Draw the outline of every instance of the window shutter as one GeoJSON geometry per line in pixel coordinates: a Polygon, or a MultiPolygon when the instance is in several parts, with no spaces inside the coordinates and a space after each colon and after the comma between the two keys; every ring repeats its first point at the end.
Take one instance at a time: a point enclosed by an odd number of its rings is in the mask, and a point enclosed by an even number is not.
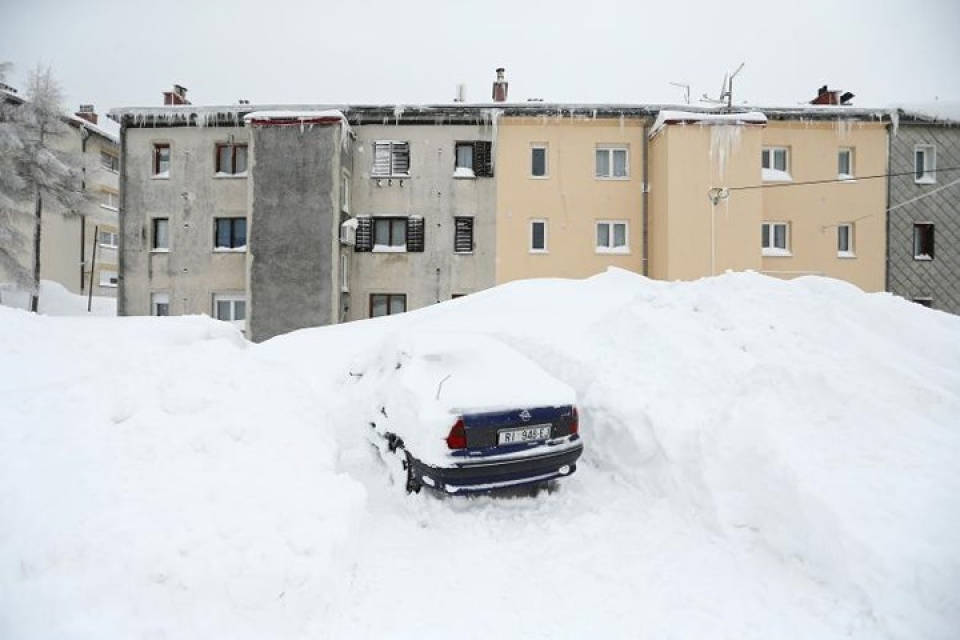
{"type": "Polygon", "coordinates": [[[474,169],[476,177],[493,177],[492,156],[492,143],[489,141],[475,141],[474,162],[474,169]]]}
{"type": "Polygon", "coordinates": [[[474,250],[473,233],[473,227],[474,219],[471,217],[455,217],[455,228],[454,249],[455,253],[470,253],[474,250]]]}
{"type": "Polygon", "coordinates": [[[357,217],[357,224],[355,246],[355,252],[371,252],[373,244],[373,229],[372,218],[368,216],[357,217]]]}
{"type": "Polygon", "coordinates": [[[409,172],[410,159],[409,158],[409,143],[403,142],[394,142],[392,145],[392,156],[391,175],[407,175],[409,172]]]}
{"type": "Polygon", "coordinates": [[[406,248],[408,252],[424,252],[424,231],[425,227],[423,218],[418,216],[408,218],[406,229],[407,233],[406,242],[406,248]]]}
{"type": "Polygon", "coordinates": [[[391,144],[388,142],[374,142],[374,156],[372,174],[378,176],[389,176],[391,173],[391,144]]]}

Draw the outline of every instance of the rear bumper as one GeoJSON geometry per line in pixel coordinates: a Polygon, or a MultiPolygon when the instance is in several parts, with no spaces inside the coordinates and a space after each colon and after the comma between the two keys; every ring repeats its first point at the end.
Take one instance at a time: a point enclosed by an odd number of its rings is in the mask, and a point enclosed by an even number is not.
{"type": "Polygon", "coordinates": [[[451,467],[436,467],[425,464],[411,456],[409,460],[415,478],[425,486],[451,493],[480,492],[547,481],[552,479],[571,475],[576,469],[576,463],[583,451],[582,443],[558,452],[549,452],[530,457],[495,461],[478,460],[467,462],[451,467]]]}

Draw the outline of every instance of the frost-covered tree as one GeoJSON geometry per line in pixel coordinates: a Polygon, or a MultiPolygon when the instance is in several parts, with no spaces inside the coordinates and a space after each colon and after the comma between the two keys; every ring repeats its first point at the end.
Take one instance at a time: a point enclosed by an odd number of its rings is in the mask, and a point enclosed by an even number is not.
{"type": "MultiPolygon", "coordinates": [[[[64,216],[83,215],[88,198],[84,192],[82,162],[79,155],[65,150],[69,146],[59,141],[71,132],[64,120],[61,90],[50,69],[38,66],[30,75],[25,100],[8,95],[0,95],[0,265],[20,284],[29,285],[31,293],[30,310],[36,312],[38,307],[41,261],[42,224],[45,211],[64,216]],[[32,240],[32,250],[29,268],[20,258],[32,240]]],[[[0,66],[0,83],[9,69],[8,63],[0,66]]]]}

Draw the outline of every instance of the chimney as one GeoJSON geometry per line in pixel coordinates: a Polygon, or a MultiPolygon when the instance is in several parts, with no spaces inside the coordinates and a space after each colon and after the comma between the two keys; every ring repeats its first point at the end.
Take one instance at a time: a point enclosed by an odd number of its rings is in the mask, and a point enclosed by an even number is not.
{"type": "Polygon", "coordinates": [[[466,100],[466,85],[461,83],[456,85],[456,96],[454,102],[460,103],[464,103],[466,100]]]}
{"type": "Polygon", "coordinates": [[[94,105],[88,104],[81,104],[78,111],[74,114],[78,117],[89,122],[94,125],[98,125],[98,114],[95,112],[94,105]]]}
{"type": "Polygon", "coordinates": [[[504,102],[507,100],[508,88],[508,83],[504,78],[505,68],[497,68],[496,70],[497,78],[493,84],[493,88],[492,97],[494,102],[504,102]]]}
{"type": "Polygon", "coordinates": [[[850,92],[846,92],[841,95],[840,90],[830,90],[826,84],[819,88],[817,97],[810,101],[810,104],[817,105],[840,105],[849,106],[854,94],[850,92]]]}
{"type": "Polygon", "coordinates": [[[181,85],[175,84],[172,91],[163,92],[164,98],[164,105],[187,105],[191,104],[186,98],[187,89],[181,85]]]}

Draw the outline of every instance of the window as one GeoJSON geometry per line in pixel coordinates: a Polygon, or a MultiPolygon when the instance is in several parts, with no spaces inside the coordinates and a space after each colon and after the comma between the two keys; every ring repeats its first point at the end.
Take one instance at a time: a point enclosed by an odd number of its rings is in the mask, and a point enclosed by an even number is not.
{"type": "Polygon", "coordinates": [[[169,294],[165,293],[153,293],[151,297],[151,314],[154,316],[170,316],[169,294]]]}
{"type": "Polygon", "coordinates": [[[915,183],[930,184],[936,182],[936,149],[934,145],[919,145],[915,147],[915,183]]]}
{"type": "Polygon", "coordinates": [[[791,181],[792,178],[789,173],[789,149],[782,147],[769,147],[762,149],[761,155],[762,177],[763,181],[791,181]]]}
{"type": "Polygon", "coordinates": [[[455,147],[455,166],[454,177],[493,177],[492,160],[492,143],[488,141],[470,141],[468,142],[456,142],[455,147]]]}
{"type": "Polygon", "coordinates": [[[455,217],[454,234],[454,253],[472,253],[474,249],[474,217],[455,217]]]}
{"type": "Polygon", "coordinates": [[[170,144],[163,144],[155,144],[153,151],[153,173],[154,177],[169,177],[171,154],[170,144]]]}
{"type": "Polygon", "coordinates": [[[103,168],[115,172],[119,172],[119,158],[112,154],[102,151],[100,153],[100,163],[103,168]]]}
{"type": "Polygon", "coordinates": [[[933,299],[930,297],[914,297],[912,301],[924,307],[929,308],[933,308],[933,299]]]}
{"type": "Polygon", "coordinates": [[[350,174],[343,170],[341,177],[341,211],[345,213],[350,213],[351,207],[350,174]]]}
{"type": "Polygon", "coordinates": [[[789,243],[789,223],[781,222],[762,223],[762,255],[767,256],[790,256],[789,243]]]}
{"type": "Polygon", "coordinates": [[[530,227],[530,252],[547,252],[547,220],[531,220],[530,227]]]}
{"type": "Polygon", "coordinates": [[[247,158],[248,146],[245,144],[216,144],[216,171],[218,175],[245,175],[247,170],[247,158]]]}
{"type": "Polygon", "coordinates": [[[245,218],[215,218],[215,249],[245,249],[247,241],[247,222],[245,218]]]}
{"type": "Polygon", "coordinates": [[[596,177],[599,178],[611,179],[624,178],[628,177],[628,149],[624,147],[601,147],[596,149],[596,177]]]}
{"type": "Polygon", "coordinates": [[[152,242],[151,246],[153,250],[164,251],[168,251],[170,246],[169,239],[169,218],[154,218],[152,221],[152,242]]]}
{"type": "Polygon", "coordinates": [[[100,193],[102,198],[101,206],[104,208],[116,211],[118,208],[119,201],[118,198],[118,194],[108,191],[104,191],[100,193]]]}
{"type": "Polygon", "coordinates": [[[548,146],[545,144],[534,144],[531,149],[531,176],[536,177],[548,177],[548,146]]]}
{"type": "Polygon", "coordinates": [[[848,180],[853,179],[854,173],[854,163],[853,165],[854,153],[852,148],[843,148],[838,151],[838,179],[843,180],[848,180]]]}
{"type": "Polygon", "coordinates": [[[370,294],[370,317],[376,317],[399,314],[406,311],[406,294],[370,294]]]}
{"type": "Polygon", "coordinates": [[[230,322],[242,330],[245,326],[246,306],[246,301],[245,296],[237,294],[214,294],[214,317],[219,320],[230,322]]]}
{"type": "Polygon", "coordinates": [[[914,259],[928,261],[934,259],[935,229],[933,223],[914,223],[913,241],[914,247],[914,259]]]}
{"type": "Polygon", "coordinates": [[[118,275],[116,271],[101,270],[99,273],[99,284],[101,287],[116,288],[118,285],[118,275]]]}
{"type": "Polygon", "coordinates": [[[374,153],[373,166],[371,175],[375,177],[408,177],[410,164],[409,143],[397,141],[374,141],[374,153]]]}
{"type": "Polygon", "coordinates": [[[418,216],[404,217],[381,217],[361,216],[356,218],[357,222],[355,252],[423,252],[425,243],[424,237],[425,227],[423,218],[418,216]]]}
{"type": "Polygon", "coordinates": [[[98,243],[102,247],[112,249],[116,249],[118,246],[118,235],[116,232],[104,231],[99,231],[98,243]]]}
{"type": "Polygon", "coordinates": [[[629,251],[628,242],[628,226],[626,221],[598,221],[596,225],[596,249],[597,253],[626,253],[629,251]]]}
{"type": "Polygon", "coordinates": [[[837,236],[838,240],[837,253],[838,257],[855,257],[854,250],[854,234],[853,236],[854,226],[852,223],[844,223],[837,226],[838,235],[837,236]]]}

